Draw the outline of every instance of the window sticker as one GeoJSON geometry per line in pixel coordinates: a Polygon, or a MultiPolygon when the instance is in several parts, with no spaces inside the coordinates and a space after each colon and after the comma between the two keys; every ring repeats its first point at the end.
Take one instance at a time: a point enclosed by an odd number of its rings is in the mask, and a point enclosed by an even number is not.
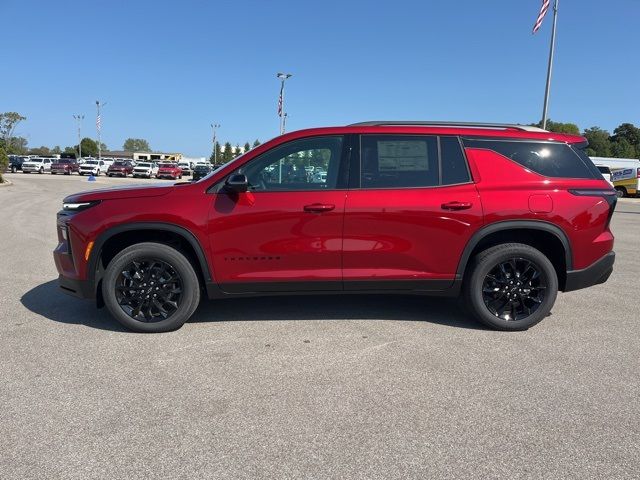
{"type": "Polygon", "coordinates": [[[378,153],[378,159],[379,171],[429,171],[427,143],[420,141],[377,141],[378,153]]]}

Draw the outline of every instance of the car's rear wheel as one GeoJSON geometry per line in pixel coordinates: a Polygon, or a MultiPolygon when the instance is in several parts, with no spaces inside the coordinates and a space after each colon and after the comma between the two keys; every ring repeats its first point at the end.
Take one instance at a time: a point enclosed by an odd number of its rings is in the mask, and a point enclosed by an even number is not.
{"type": "Polygon", "coordinates": [[[528,329],[546,317],[554,305],[558,290],[558,280],[554,267],[546,256],[538,250],[528,245],[515,243],[510,243],[492,247],[480,253],[474,258],[469,273],[469,277],[465,279],[463,290],[465,304],[478,320],[494,329],[515,331],[528,329]]]}
{"type": "Polygon", "coordinates": [[[622,198],[627,196],[627,192],[626,188],[622,187],[615,187],[616,189],[616,195],[618,198],[622,198]]]}
{"type": "Polygon", "coordinates": [[[38,172],[39,174],[43,174],[44,172],[44,168],[42,167],[41,166],[38,172]]]}
{"type": "Polygon", "coordinates": [[[200,299],[200,288],[198,279],[193,267],[187,258],[180,252],[166,245],[157,243],[141,243],[128,247],[121,252],[108,264],[102,284],[102,291],[105,304],[111,313],[122,325],[131,330],[139,332],[165,332],[180,328],[196,310],[200,299]]]}
{"type": "Polygon", "coordinates": [[[16,166],[12,165],[11,168],[11,173],[16,173],[17,171],[17,170],[16,166]]]}

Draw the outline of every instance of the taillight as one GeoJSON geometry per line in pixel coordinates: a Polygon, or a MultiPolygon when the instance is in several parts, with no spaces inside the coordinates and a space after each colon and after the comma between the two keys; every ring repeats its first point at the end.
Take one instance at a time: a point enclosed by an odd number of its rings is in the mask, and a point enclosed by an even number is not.
{"type": "Polygon", "coordinates": [[[616,190],[612,189],[569,189],[569,192],[574,195],[581,196],[595,196],[603,198],[606,200],[609,206],[609,212],[605,226],[605,229],[608,228],[616,206],[617,200],[616,190]]]}

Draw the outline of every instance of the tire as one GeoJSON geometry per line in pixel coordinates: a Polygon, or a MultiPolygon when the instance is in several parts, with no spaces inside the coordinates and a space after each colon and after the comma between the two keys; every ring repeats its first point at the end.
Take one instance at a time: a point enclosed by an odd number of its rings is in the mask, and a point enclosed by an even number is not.
{"type": "Polygon", "coordinates": [[[627,196],[627,192],[625,188],[623,187],[616,187],[616,195],[618,198],[622,198],[627,196]]]}
{"type": "Polygon", "coordinates": [[[41,166],[38,172],[39,174],[43,174],[44,172],[44,168],[42,167],[41,166]]]}
{"type": "MultiPolygon", "coordinates": [[[[147,242],[133,245],[123,250],[114,257],[107,267],[102,283],[102,293],[106,306],[115,319],[127,329],[138,332],[153,333],[172,331],[181,327],[194,313],[200,301],[200,287],[198,278],[192,265],[182,253],[175,249],[164,244],[147,242]],[[160,312],[156,309],[159,316],[156,321],[145,322],[141,319],[133,318],[124,308],[131,308],[135,314],[135,306],[139,306],[135,298],[132,305],[125,304],[131,299],[120,293],[120,299],[125,305],[121,307],[116,291],[116,287],[127,281],[127,277],[123,275],[123,270],[131,266],[134,261],[149,273],[153,262],[164,262],[168,267],[163,275],[168,275],[172,278],[179,277],[181,294],[176,302],[177,308],[166,318],[162,319],[160,312]]],[[[144,307],[138,312],[137,317],[143,314],[144,307]]],[[[147,310],[148,315],[154,314],[153,310],[147,310]]],[[[150,289],[147,294],[154,290],[149,282],[150,289]]],[[[145,280],[138,280],[138,284],[145,280]]]]}
{"type": "Polygon", "coordinates": [[[16,166],[11,166],[11,173],[16,173],[17,171],[17,170],[16,166]]]}
{"type": "Polygon", "coordinates": [[[526,330],[538,323],[548,315],[556,300],[558,289],[558,281],[556,271],[548,258],[538,250],[528,245],[516,243],[509,243],[488,248],[474,257],[463,286],[463,298],[465,305],[480,322],[496,330],[513,331],[526,330]],[[507,312],[503,312],[500,307],[504,301],[507,312]],[[501,263],[507,275],[502,274],[501,263]]]}

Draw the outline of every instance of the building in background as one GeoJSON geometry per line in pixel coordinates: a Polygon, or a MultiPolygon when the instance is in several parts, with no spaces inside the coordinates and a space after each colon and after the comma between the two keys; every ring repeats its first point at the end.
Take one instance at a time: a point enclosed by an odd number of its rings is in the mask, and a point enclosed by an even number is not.
{"type": "Polygon", "coordinates": [[[102,151],[102,157],[123,158],[138,161],[172,161],[176,162],[183,160],[183,155],[180,153],[147,152],[116,151],[102,151]]]}

